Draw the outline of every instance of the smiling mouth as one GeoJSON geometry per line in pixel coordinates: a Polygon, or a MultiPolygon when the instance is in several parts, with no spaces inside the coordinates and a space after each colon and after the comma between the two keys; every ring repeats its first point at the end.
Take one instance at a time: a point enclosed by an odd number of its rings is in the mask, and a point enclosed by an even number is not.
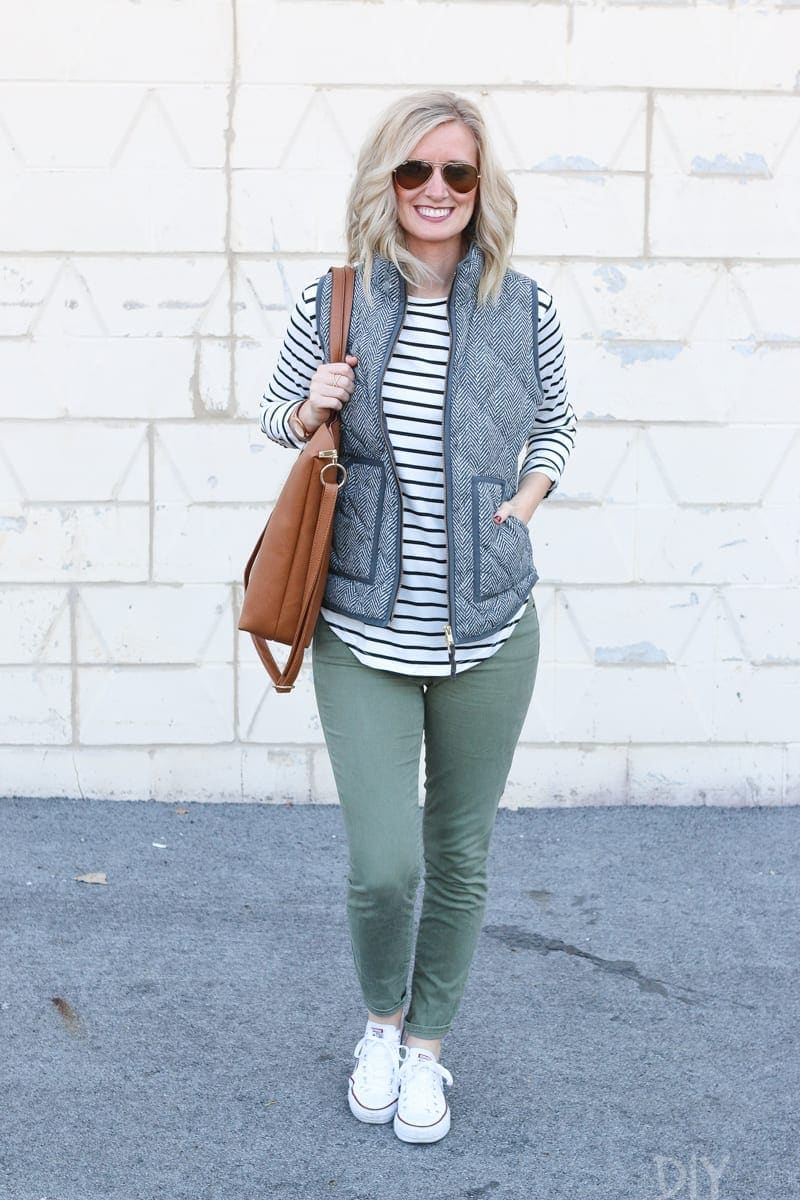
{"type": "Polygon", "coordinates": [[[453,208],[437,208],[426,206],[415,206],[415,211],[422,217],[427,220],[441,221],[445,219],[453,212],[453,208]]]}

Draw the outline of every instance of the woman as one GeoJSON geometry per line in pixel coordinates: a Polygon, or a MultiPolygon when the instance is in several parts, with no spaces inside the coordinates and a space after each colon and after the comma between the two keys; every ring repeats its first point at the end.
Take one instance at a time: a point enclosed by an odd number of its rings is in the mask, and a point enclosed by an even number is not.
{"type": "Polygon", "coordinates": [[[430,91],[404,97],[385,112],[362,148],[347,207],[348,260],[357,268],[353,312],[345,362],[326,362],[331,274],[306,286],[292,316],[274,377],[262,403],[261,428],[273,441],[298,448],[334,411],[341,415],[341,459],[349,473],[338,500],[329,578],[312,648],[315,691],[350,845],[347,908],[354,961],[368,1012],[348,1087],[349,1108],[362,1122],[389,1122],[404,1142],[434,1142],[449,1132],[450,1112],[442,1084],[454,1082],[439,1057],[463,993],[485,910],[488,854],[494,820],[533,690],[539,655],[539,628],[532,588],[537,579],[527,524],[541,500],[556,487],[575,438],[576,418],[566,394],[562,337],[552,295],[509,267],[517,208],[510,181],[495,161],[481,114],[472,103],[450,92],[430,91]],[[411,980],[414,904],[424,855],[425,884],[411,980]],[[426,749],[425,805],[419,811],[418,776],[423,735],[426,749]]]}

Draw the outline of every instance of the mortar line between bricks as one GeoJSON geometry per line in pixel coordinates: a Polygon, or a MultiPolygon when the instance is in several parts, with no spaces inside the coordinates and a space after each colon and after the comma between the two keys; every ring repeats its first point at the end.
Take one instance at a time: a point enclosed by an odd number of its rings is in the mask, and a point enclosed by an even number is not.
{"type": "MultiPolygon", "coordinates": [[[[271,750],[305,752],[325,749],[325,742],[243,742],[234,739],[233,742],[80,742],[74,745],[70,742],[0,742],[0,758],[3,750],[46,751],[50,754],[71,754],[76,749],[87,750],[95,754],[103,754],[108,750],[118,751],[129,750],[145,754],[152,750],[271,750]]],[[[541,742],[519,742],[519,748],[533,750],[586,750],[591,754],[597,750],[624,750],[628,752],[640,750],[749,750],[753,749],[783,751],[800,746],[800,742],[765,742],[753,738],[715,742],[614,742],[598,742],[592,739],[585,742],[555,742],[551,737],[541,742]]]]}
{"type": "MultiPolygon", "coordinates": [[[[795,577],[779,582],[772,581],[756,583],[737,580],[717,580],[699,581],[695,579],[681,580],[624,580],[587,582],[583,581],[572,582],[561,579],[552,579],[545,582],[547,588],[560,588],[575,591],[609,589],[643,590],[647,588],[684,590],[689,589],[697,591],[710,588],[735,589],[783,590],[796,588],[797,582],[795,577]]],[[[75,580],[53,581],[38,581],[24,580],[2,581],[3,588],[23,588],[39,590],[43,588],[57,588],[62,590],[73,583],[82,588],[122,588],[169,587],[173,588],[196,587],[225,587],[225,582],[182,579],[178,580],[136,580],[132,581],[100,580],[77,584],[75,580]]],[[[43,663],[29,660],[21,663],[3,665],[53,667],[71,665],[67,662],[43,663]]],[[[114,665],[112,664],[80,663],[81,666],[114,665]]],[[[172,666],[190,665],[171,662],[163,665],[172,666]]],[[[160,665],[159,664],[121,664],[126,665],[160,665]]],[[[230,661],[219,664],[230,665],[230,661]]],[[[570,508],[580,507],[576,504],[570,508]]]]}
{"type": "MultiPolygon", "coordinates": [[[[553,254],[517,250],[512,257],[515,261],[526,260],[556,265],[622,263],[654,265],[662,263],[692,266],[707,264],[732,268],[739,266],[800,266],[800,255],[779,257],[773,256],[702,255],[658,253],[645,260],[642,255],[620,254],[553,254]]],[[[173,251],[121,250],[75,250],[69,252],[72,257],[119,260],[132,259],[136,261],[151,259],[191,260],[209,258],[225,258],[221,251],[200,249],[173,251]]],[[[340,248],[315,251],[238,250],[234,252],[236,259],[258,262],[289,261],[297,263],[326,261],[332,257],[344,259],[344,251],[340,248]]],[[[0,250],[0,261],[26,258],[62,261],[63,251],[14,249],[15,250],[0,250]]],[[[30,334],[0,335],[0,341],[34,341],[30,334]]],[[[187,339],[198,336],[190,332],[179,336],[176,340],[187,339]]],[[[146,341],[152,338],[152,334],[140,334],[137,340],[146,341]]],[[[269,306],[269,311],[286,311],[276,306],[269,306]]],[[[135,340],[124,335],[118,335],[126,340],[135,340]]]]}
{"type": "MultiPolygon", "coordinates": [[[[3,588],[36,590],[53,589],[68,592],[70,587],[90,589],[168,588],[182,590],[187,587],[209,589],[224,589],[236,585],[238,581],[157,580],[151,581],[146,579],[127,581],[113,579],[81,582],[66,580],[44,580],[40,581],[22,580],[1,581],[3,588]]],[[[708,581],[698,583],[695,579],[689,582],[670,580],[658,582],[652,581],[636,582],[634,586],[639,590],[650,588],[684,590],[687,586],[694,590],[713,589],[732,590],[738,588],[766,590],[794,589],[796,585],[791,582],[768,582],[756,583],[741,581],[708,581]]],[[[591,590],[604,587],[623,587],[629,590],[631,586],[629,581],[566,582],[562,580],[546,580],[536,585],[546,590],[556,588],[567,590],[591,590]]],[[[5,662],[0,665],[17,667],[24,666],[57,667],[69,666],[72,658],[59,661],[44,662],[34,659],[5,662]]],[[[89,662],[78,661],[80,666],[105,665],[89,662]]],[[[173,659],[164,665],[176,665],[173,659]]],[[[578,508],[577,502],[571,508],[578,508]]]]}
{"type": "Polygon", "coordinates": [[[239,649],[240,640],[238,626],[238,588],[236,583],[230,583],[231,599],[231,616],[233,628],[233,655],[232,662],[233,670],[232,674],[233,698],[233,728],[236,741],[240,740],[241,735],[240,722],[239,697],[240,662],[239,649]]]}
{"type": "Polygon", "coordinates": [[[234,413],[236,406],[236,329],[235,296],[237,261],[232,245],[233,190],[232,185],[232,152],[235,135],[234,121],[239,77],[238,48],[238,23],[237,0],[230,0],[231,30],[231,75],[227,90],[227,125],[225,131],[225,153],[224,172],[226,199],[224,248],[228,278],[228,339],[229,361],[228,395],[224,410],[225,414],[234,413]]]}
{"type": "Polygon", "coordinates": [[[624,796],[628,799],[624,802],[629,803],[631,794],[631,744],[628,744],[625,749],[625,764],[624,787],[624,796]]]}
{"type": "MultiPolygon", "coordinates": [[[[61,671],[70,666],[85,671],[117,670],[127,673],[166,670],[175,673],[186,673],[193,670],[233,666],[232,660],[208,660],[200,659],[181,661],[150,660],[134,662],[116,659],[77,661],[73,664],[65,662],[44,662],[39,660],[3,661],[0,665],[0,671],[30,668],[40,671],[61,671]]],[[[588,666],[602,672],[635,671],[639,672],[654,671],[664,672],[681,668],[690,668],[696,665],[698,660],[678,658],[670,661],[653,663],[633,662],[597,662],[590,658],[578,663],[574,660],[562,660],[562,665],[568,668],[575,665],[588,666]]],[[[735,662],[738,666],[769,672],[800,667],[800,658],[788,656],[782,659],[768,658],[749,658],[745,655],[736,659],[729,658],[721,661],[735,662]]],[[[725,585],[702,585],[708,590],[720,593],[721,598],[725,598],[725,585]]],[[[666,590],[661,585],[635,584],[637,592],[653,586],[660,591],[666,590]]],[[[571,592],[577,590],[560,583],[559,590],[571,592]]],[[[796,585],[784,585],[783,590],[795,590],[796,585]]],[[[599,585],[584,585],[595,590],[599,585]]],[[[256,667],[255,659],[250,665],[256,667]]],[[[625,590],[632,590],[629,585],[625,590]]]]}
{"type": "Polygon", "coordinates": [[[650,259],[650,206],[652,179],[652,142],[654,111],[654,98],[652,90],[648,90],[646,102],[645,135],[645,167],[644,190],[643,258],[650,259]]]}
{"type": "Polygon", "coordinates": [[[69,587],[69,611],[71,662],[71,730],[73,747],[77,747],[79,743],[79,711],[78,672],[79,660],[77,642],[77,619],[78,585],[74,584],[69,587]]]}
{"type": "MultiPolygon", "coordinates": [[[[564,82],[542,83],[531,81],[516,83],[472,82],[468,83],[447,82],[438,77],[433,79],[400,86],[403,91],[444,88],[469,95],[481,92],[498,92],[541,93],[562,92],[592,94],[596,92],[625,94],[636,93],[642,95],[650,88],[657,94],[693,98],[697,96],[766,97],[796,98],[795,85],[787,83],[786,87],[754,87],[678,85],[638,83],[622,84],[617,83],[573,84],[564,82]]],[[[304,80],[273,82],[248,80],[246,85],[250,87],[266,87],[284,89],[292,85],[327,91],[382,91],[387,85],[378,81],[353,82],[347,81],[304,80]]],[[[799,12],[799,8],[794,7],[787,11],[799,12]]]]}
{"type": "MultiPolygon", "coordinates": [[[[711,86],[668,84],[649,85],[645,83],[596,83],[576,84],[565,82],[542,83],[531,81],[516,83],[492,82],[449,83],[438,77],[408,85],[396,85],[404,91],[447,88],[468,95],[486,91],[493,92],[546,93],[557,92],[587,94],[597,93],[644,94],[650,86],[658,94],[691,98],[696,96],[771,97],[797,99],[796,85],[787,83],[785,87],[756,87],[738,88],[732,85],[711,86]]],[[[361,82],[313,80],[288,80],[278,81],[238,79],[241,86],[267,88],[280,92],[292,87],[304,87],[319,91],[363,91],[382,92],[388,85],[379,80],[361,82]]],[[[151,79],[121,81],[117,78],[83,80],[75,79],[69,81],[69,87],[124,87],[150,89],[160,87],[196,89],[209,86],[224,89],[231,85],[229,77],[217,80],[160,80],[156,83],[151,79]]],[[[4,76],[2,81],[5,86],[25,87],[46,85],[52,87],[53,77],[15,79],[4,76]]],[[[797,14],[800,10],[800,5],[786,5],[770,11],[797,14]]],[[[621,3],[619,8],[636,6],[621,3]]]]}
{"type": "MultiPolygon", "coordinates": [[[[94,415],[59,413],[52,416],[30,416],[23,413],[0,417],[0,421],[7,424],[15,422],[39,426],[62,422],[74,424],[83,423],[110,429],[136,429],[151,423],[158,425],[172,423],[177,425],[207,421],[219,424],[221,419],[227,424],[257,425],[258,416],[230,415],[209,411],[199,418],[195,416],[174,416],[140,418],[98,414],[94,415]]],[[[566,339],[568,344],[575,341],[592,345],[691,345],[695,339],[680,337],[583,337],[577,335],[566,339]]],[[[794,349],[800,346],[800,338],[769,338],[755,339],[749,336],[725,339],[721,344],[731,346],[742,342],[753,353],[761,349],[794,349]]],[[[0,336],[0,346],[9,343],[30,341],[27,336],[0,336]]],[[[253,340],[249,335],[233,336],[230,343],[252,344],[253,340]]],[[[175,335],[171,340],[175,342],[196,340],[196,334],[175,335]]],[[[289,315],[287,308],[279,308],[280,312],[289,315]]],[[[108,341],[127,340],[123,338],[115,338],[108,341]]]]}
{"type": "MultiPolygon", "coordinates": [[[[701,427],[716,428],[721,426],[735,428],[748,427],[797,429],[799,422],[788,419],[736,421],[721,417],[717,419],[674,418],[655,416],[647,419],[609,415],[602,417],[585,414],[580,418],[584,424],[608,424],[612,422],[621,427],[629,425],[646,429],[675,426],[696,428],[701,427]]],[[[33,417],[21,415],[0,418],[0,427],[16,424],[39,428],[60,424],[72,425],[89,424],[94,427],[111,422],[114,418],[74,416],[33,417]]],[[[151,419],[156,430],[160,426],[173,426],[177,428],[202,425],[202,421],[194,417],[166,417],[151,419]]],[[[746,342],[755,349],[794,350],[800,347],[800,339],[787,339],[778,341],[746,342]]],[[[90,501],[49,500],[25,500],[24,504],[34,506],[73,503],[109,504],[106,495],[90,501]]],[[[567,345],[574,341],[582,344],[598,344],[616,341],[626,344],[652,343],[655,339],[597,339],[592,343],[589,339],[566,338],[567,345]]],[[[257,421],[255,417],[233,416],[225,418],[225,427],[253,427],[257,421]]],[[[121,506],[140,506],[148,502],[143,500],[120,500],[112,503],[121,506]]],[[[656,339],[658,345],[684,344],[682,339],[656,339]]],[[[219,426],[219,421],[209,416],[208,421],[219,426]]],[[[260,499],[251,503],[269,503],[260,499]]],[[[208,501],[209,505],[226,502],[208,501]]],[[[181,503],[174,501],[164,501],[161,503],[181,503]]]]}
{"type": "MultiPolygon", "coordinates": [[[[147,506],[147,501],[121,501],[114,503],[98,499],[88,500],[77,500],[65,497],[58,499],[24,501],[25,508],[31,510],[111,508],[116,509],[141,509],[147,506]]],[[[268,502],[254,498],[250,500],[217,500],[161,501],[161,509],[202,510],[219,511],[223,509],[249,511],[257,508],[264,509],[268,502]]],[[[648,507],[666,508],[671,510],[722,509],[726,511],[741,510],[758,510],[771,505],[764,505],[761,500],[748,502],[727,500],[723,497],[716,501],[677,501],[655,506],[642,506],[642,511],[647,511],[648,507]]],[[[715,429],[721,427],[761,428],[761,423],[749,422],[737,426],[734,422],[698,422],[693,427],[715,429]]],[[[601,507],[603,500],[593,501],[560,500],[557,507],[601,507]]],[[[595,419],[591,423],[603,426],[610,425],[619,426],[630,425],[637,429],[640,423],[632,420],[624,423],[613,418],[606,421],[595,419]]],[[[770,427],[780,431],[785,427],[796,432],[797,424],[785,422],[773,422],[770,427]]],[[[198,580],[195,582],[230,583],[234,580],[198,580]]],[[[676,421],[659,423],[659,425],[682,425],[676,421]]],[[[632,501],[629,507],[638,508],[637,501],[632,501]]]]}
{"type": "Polygon", "coordinates": [[[152,583],[154,578],[155,499],[155,482],[154,459],[155,427],[152,420],[147,422],[148,462],[148,582],[152,583]]]}
{"type": "MultiPolygon", "coordinates": [[[[317,745],[312,744],[308,744],[306,750],[306,760],[305,764],[306,774],[306,801],[310,803],[321,803],[318,798],[319,792],[316,784],[315,769],[315,762],[317,745]]],[[[324,739],[320,747],[325,748],[324,739]]]]}
{"type": "MultiPolygon", "coordinates": [[[[695,10],[699,7],[712,7],[707,4],[698,4],[697,0],[650,0],[636,6],[658,11],[665,8],[671,11],[695,10]]],[[[633,6],[629,0],[608,0],[608,6],[612,9],[628,9],[633,6]]],[[[796,5],[789,3],[771,5],[769,12],[796,11],[796,5]]],[[[564,0],[535,0],[536,7],[562,7],[564,0]]],[[[532,0],[505,0],[506,5],[521,7],[532,7],[532,0]]],[[[419,0],[420,5],[448,5],[452,0],[419,0]]],[[[479,7],[485,4],[487,0],[460,0],[462,7],[471,4],[479,7]]],[[[736,11],[741,0],[726,0],[725,8],[736,11]]],[[[319,0],[293,0],[294,5],[307,4],[311,7],[318,5],[319,0]]],[[[574,5],[575,0],[568,0],[568,7],[574,5]]],[[[349,0],[338,0],[344,6],[349,0]]]]}

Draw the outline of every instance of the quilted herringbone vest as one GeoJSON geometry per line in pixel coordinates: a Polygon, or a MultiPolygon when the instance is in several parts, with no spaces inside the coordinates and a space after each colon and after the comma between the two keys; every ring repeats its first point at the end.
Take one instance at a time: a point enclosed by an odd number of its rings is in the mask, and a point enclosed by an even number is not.
{"type": "MultiPolygon", "coordinates": [[[[497,506],[517,491],[519,457],[543,398],[538,375],[538,305],[536,281],[509,269],[497,304],[477,304],[477,289],[483,266],[483,252],[474,243],[458,266],[449,299],[451,346],[443,416],[444,465],[450,623],[455,643],[472,641],[504,626],[526,598],[537,579],[528,527],[513,516],[498,526],[492,519],[497,506]]],[[[381,406],[382,381],[405,313],[406,290],[403,278],[393,263],[376,255],[371,278],[372,304],[363,293],[363,271],[358,267],[347,352],[358,356],[355,391],[342,411],[340,457],[349,474],[338,498],[325,606],[377,626],[386,626],[391,616],[401,574],[402,500],[381,406]]],[[[332,275],[325,275],[317,292],[317,324],[326,358],[332,275]]]]}

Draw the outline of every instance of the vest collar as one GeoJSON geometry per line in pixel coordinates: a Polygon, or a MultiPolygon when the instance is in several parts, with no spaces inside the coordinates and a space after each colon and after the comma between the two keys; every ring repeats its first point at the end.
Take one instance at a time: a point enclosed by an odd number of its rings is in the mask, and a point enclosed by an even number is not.
{"type": "MultiPolygon", "coordinates": [[[[472,241],[457,266],[453,286],[468,289],[476,293],[484,265],[484,255],[477,243],[472,241]]],[[[372,283],[374,287],[388,295],[396,292],[398,284],[402,277],[394,263],[376,252],[373,258],[372,283]]]]}

